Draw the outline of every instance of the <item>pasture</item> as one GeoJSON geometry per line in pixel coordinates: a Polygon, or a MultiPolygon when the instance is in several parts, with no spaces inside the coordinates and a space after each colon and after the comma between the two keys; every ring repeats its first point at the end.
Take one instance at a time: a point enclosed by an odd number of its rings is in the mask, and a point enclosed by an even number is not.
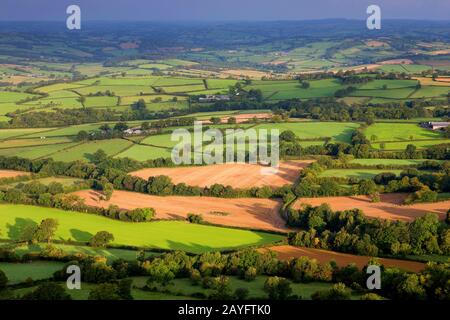
{"type": "Polygon", "coordinates": [[[417,124],[405,123],[375,123],[367,128],[364,133],[367,138],[372,142],[396,142],[394,141],[405,142],[409,141],[414,144],[414,140],[428,140],[441,139],[443,135],[439,132],[430,130],[421,127],[417,124]]]}
{"type": "Polygon", "coordinates": [[[52,278],[54,272],[62,269],[64,265],[64,262],[46,261],[33,261],[35,262],[22,263],[18,263],[0,262],[0,268],[6,275],[9,280],[9,284],[15,284],[23,282],[30,277],[33,280],[38,280],[52,278]]]}
{"type": "Polygon", "coordinates": [[[368,179],[370,179],[380,173],[389,172],[394,174],[399,175],[402,170],[377,169],[330,169],[321,173],[318,177],[328,177],[345,178],[368,179]]]}
{"type": "Polygon", "coordinates": [[[126,245],[149,248],[157,248],[179,250],[196,253],[239,248],[247,246],[262,245],[282,240],[282,236],[266,233],[194,224],[180,221],[163,221],[144,223],[131,223],[114,220],[95,215],[54,209],[21,205],[0,205],[0,228],[3,232],[3,237],[9,239],[17,239],[26,226],[36,224],[47,218],[53,218],[58,220],[59,226],[56,232],[56,239],[72,240],[86,242],[98,231],[107,231],[113,234],[115,238],[113,244],[126,245]]]}

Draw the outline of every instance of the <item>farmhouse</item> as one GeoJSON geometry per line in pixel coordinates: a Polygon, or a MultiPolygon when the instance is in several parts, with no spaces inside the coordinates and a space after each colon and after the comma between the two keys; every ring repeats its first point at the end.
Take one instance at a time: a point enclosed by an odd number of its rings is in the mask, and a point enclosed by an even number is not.
{"type": "Polygon", "coordinates": [[[201,97],[199,98],[199,102],[206,102],[223,101],[229,101],[230,99],[231,98],[227,95],[206,95],[205,97],[201,97]]]}
{"type": "Polygon", "coordinates": [[[428,129],[434,130],[438,130],[448,128],[446,127],[450,126],[450,122],[423,122],[425,123],[421,123],[421,126],[428,129]]]}
{"type": "Polygon", "coordinates": [[[135,128],[130,128],[123,131],[124,134],[127,135],[141,135],[145,132],[139,127],[135,128]]]}

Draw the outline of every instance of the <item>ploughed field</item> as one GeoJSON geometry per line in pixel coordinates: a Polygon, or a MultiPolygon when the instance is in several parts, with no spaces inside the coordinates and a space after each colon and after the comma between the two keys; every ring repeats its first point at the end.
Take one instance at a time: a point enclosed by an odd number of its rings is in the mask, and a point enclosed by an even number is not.
{"type": "Polygon", "coordinates": [[[235,188],[246,188],[267,186],[274,187],[280,187],[284,185],[294,183],[299,175],[300,171],[313,162],[309,160],[302,160],[300,161],[281,161],[277,172],[272,172],[269,167],[256,164],[235,163],[231,164],[223,164],[204,166],[165,168],[152,168],[144,169],[131,173],[131,175],[147,179],[151,177],[164,175],[170,177],[175,184],[184,183],[188,185],[204,187],[216,184],[229,185],[235,188]]]}
{"type": "Polygon", "coordinates": [[[294,203],[293,207],[298,210],[304,205],[318,206],[325,203],[329,205],[333,211],[340,211],[353,209],[357,208],[362,210],[366,216],[373,218],[381,218],[391,220],[411,221],[428,213],[435,213],[439,215],[440,219],[444,219],[445,214],[450,207],[450,201],[445,201],[429,203],[419,203],[411,205],[402,205],[409,194],[395,193],[380,195],[381,201],[373,204],[368,196],[354,196],[332,197],[308,198],[301,198],[294,203]]]}
{"type": "Polygon", "coordinates": [[[97,215],[24,205],[0,205],[0,228],[2,232],[2,238],[13,240],[19,239],[26,226],[39,224],[43,219],[50,218],[56,219],[59,224],[55,234],[55,240],[72,240],[85,243],[89,241],[94,234],[100,231],[107,231],[113,234],[115,239],[111,245],[124,245],[145,248],[153,248],[179,250],[195,253],[224,250],[236,249],[248,246],[265,245],[282,240],[282,236],[268,233],[187,223],[183,221],[160,221],[141,223],[133,223],[110,219],[97,215]]]}
{"type": "MultiPolygon", "coordinates": [[[[353,263],[360,269],[367,265],[371,257],[348,254],[331,251],[312,248],[297,247],[286,245],[276,246],[262,249],[258,249],[262,252],[269,250],[277,254],[278,258],[282,260],[290,260],[294,258],[307,257],[315,259],[320,263],[327,263],[333,260],[338,266],[343,267],[353,263]]],[[[394,267],[412,272],[419,272],[425,268],[425,263],[403,260],[384,258],[379,258],[380,263],[386,267],[394,267]]]]}
{"type": "Polygon", "coordinates": [[[206,222],[216,224],[237,227],[284,232],[288,230],[285,226],[285,223],[278,211],[281,204],[279,201],[268,199],[246,198],[237,198],[229,199],[209,197],[171,196],[164,197],[124,191],[115,191],[109,201],[100,200],[101,194],[92,190],[83,190],[73,193],[84,199],[87,205],[107,208],[111,204],[116,205],[123,209],[148,208],[150,207],[156,210],[156,219],[173,220],[185,219],[189,213],[197,214],[201,214],[206,222]]]}
{"type": "Polygon", "coordinates": [[[0,178],[14,178],[14,177],[30,175],[30,173],[26,172],[17,171],[11,170],[0,170],[0,178]]]}

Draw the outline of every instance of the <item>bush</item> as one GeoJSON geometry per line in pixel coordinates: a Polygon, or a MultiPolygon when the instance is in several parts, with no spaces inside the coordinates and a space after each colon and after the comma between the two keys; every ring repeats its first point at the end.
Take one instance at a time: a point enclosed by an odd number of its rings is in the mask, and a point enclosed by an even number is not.
{"type": "Polygon", "coordinates": [[[110,233],[106,231],[99,231],[90,239],[89,244],[90,246],[95,247],[106,247],[107,244],[115,240],[113,234],[110,233]]]}
{"type": "Polygon", "coordinates": [[[238,300],[244,300],[248,297],[249,293],[249,290],[246,288],[237,288],[234,293],[234,297],[238,300]]]}
{"type": "Polygon", "coordinates": [[[187,216],[187,221],[189,221],[191,223],[199,224],[203,223],[203,219],[202,215],[192,214],[194,213],[189,213],[187,216]]]}

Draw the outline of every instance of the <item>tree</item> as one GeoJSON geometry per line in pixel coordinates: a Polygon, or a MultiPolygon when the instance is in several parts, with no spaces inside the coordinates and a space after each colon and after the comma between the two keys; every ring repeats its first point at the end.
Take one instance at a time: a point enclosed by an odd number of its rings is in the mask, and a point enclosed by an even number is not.
{"type": "Polygon", "coordinates": [[[310,87],[310,83],[306,81],[300,81],[301,83],[301,88],[306,89],[308,89],[310,87]]]}
{"type": "Polygon", "coordinates": [[[290,130],[286,130],[281,133],[279,137],[280,141],[293,142],[294,142],[298,139],[297,138],[294,132],[290,130]]]}
{"type": "Polygon", "coordinates": [[[113,234],[110,233],[106,231],[99,231],[90,239],[89,244],[90,246],[95,247],[106,247],[106,245],[115,240],[113,234]]]}
{"type": "Polygon", "coordinates": [[[60,285],[56,283],[50,282],[45,283],[41,284],[34,290],[22,296],[22,300],[71,300],[71,295],[67,294],[64,288],[60,285]]]}
{"type": "Polygon", "coordinates": [[[228,124],[235,124],[237,123],[237,119],[234,117],[229,117],[227,121],[228,124]]]}
{"type": "Polygon", "coordinates": [[[91,158],[91,162],[97,164],[98,164],[106,160],[108,156],[104,150],[100,149],[99,149],[93,154],[92,154],[91,158]]]}
{"type": "Polygon", "coordinates": [[[218,300],[225,300],[230,298],[230,290],[231,292],[229,278],[226,276],[221,275],[213,279],[212,286],[212,287],[214,291],[210,296],[211,299],[218,300]]]}
{"type": "Polygon", "coordinates": [[[5,273],[0,269],[0,291],[4,289],[4,287],[5,289],[8,282],[8,279],[5,273]]]}
{"type": "Polygon", "coordinates": [[[288,299],[292,292],[292,289],[288,280],[284,278],[275,276],[276,277],[270,277],[266,279],[264,286],[264,290],[268,295],[270,299],[277,300],[284,300],[288,299]]]}
{"type": "Polygon", "coordinates": [[[113,130],[116,131],[122,132],[128,129],[129,128],[127,124],[124,122],[120,122],[115,125],[113,130]]]}
{"type": "Polygon", "coordinates": [[[211,117],[210,120],[211,123],[214,124],[220,124],[221,122],[221,118],[217,117],[211,117]]]}
{"type": "Polygon", "coordinates": [[[59,225],[57,219],[48,218],[43,220],[42,220],[35,233],[34,238],[35,239],[39,242],[41,242],[45,241],[50,242],[52,238],[53,238],[58,226],[59,225]]]}
{"type": "Polygon", "coordinates": [[[313,294],[311,297],[314,300],[349,300],[351,296],[351,294],[350,290],[346,287],[344,283],[338,283],[333,285],[331,289],[322,291],[319,291],[313,294]]]}
{"type": "Polygon", "coordinates": [[[238,300],[245,300],[248,296],[249,294],[249,290],[246,288],[237,288],[234,293],[235,298],[238,300]]]}
{"type": "Polygon", "coordinates": [[[89,136],[89,135],[86,131],[82,130],[80,131],[79,131],[76,137],[76,140],[79,141],[84,141],[88,140],[89,136]]]}
{"type": "Polygon", "coordinates": [[[414,159],[416,156],[416,149],[417,149],[415,145],[409,144],[408,144],[405,150],[405,154],[407,158],[412,159],[414,159]]]}
{"type": "Polygon", "coordinates": [[[89,292],[88,300],[120,300],[120,297],[118,292],[119,290],[117,284],[109,283],[104,283],[99,285],[98,285],[93,289],[89,292]]]}

